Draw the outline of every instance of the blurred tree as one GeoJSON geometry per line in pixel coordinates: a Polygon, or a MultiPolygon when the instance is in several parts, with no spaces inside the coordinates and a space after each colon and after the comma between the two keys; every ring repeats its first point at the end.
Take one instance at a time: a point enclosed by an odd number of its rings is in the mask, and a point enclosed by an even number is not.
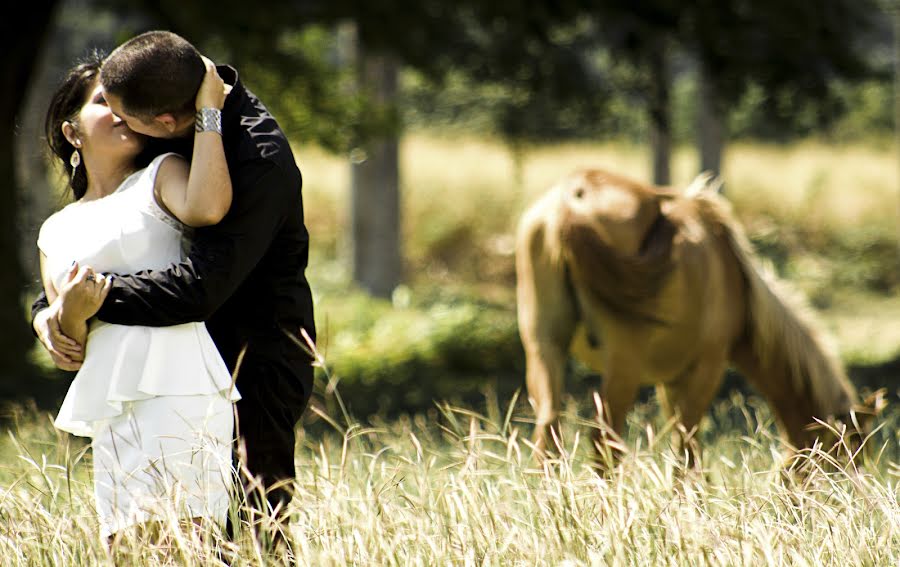
{"type": "MultiPolygon", "coordinates": [[[[668,181],[668,149],[673,136],[672,83],[675,75],[691,69],[698,83],[690,104],[696,107],[696,137],[703,169],[719,170],[724,140],[728,138],[728,114],[741,101],[749,101],[752,118],[744,119],[742,132],[768,137],[811,133],[848,109],[851,93],[846,85],[873,75],[871,43],[879,40],[879,11],[872,1],[837,0],[821,10],[814,0],[790,0],[747,3],[742,0],[704,0],[695,4],[663,0],[552,3],[554,8],[523,0],[509,0],[460,9],[461,35],[472,38],[485,62],[458,54],[454,60],[453,83],[478,87],[490,86],[493,97],[473,96],[479,100],[476,112],[489,108],[490,120],[497,132],[513,141],[527,139],[521,132],[533,128],[535,138],[546,139],[562,121],[563,112],[580,117],[578,136],[589,135],[583,125],[619,120],[617,132],[636,129],[620,127],[623,117],[621,100],[636,100],[646,111],[656,182],[668,181]],[[581,64],[565,66],[563,56],[581,64]],[[578,60],[587,53],[600,54],[592,58],[578,60]],[[596,103],[594,108],[585,108],[584,101],[596,103]]],[[[424,100],[421,80],[416,84],[418,101],[424,100]]]]}
{"type": "Polygon", "coordinates": [[[521,187],[524,152],[530,144],[544,141],[581,120],[597,125],[604,112],[609,93],[591,61],[596,44],[596,34],[591,22],[577,4],[538,0],[507,0],[503,2],[468,2],[457,12],[458,39],[449,46],[436,46],[449,54],[442,67],[435,68],[443,80],[450,72],[463,72],[469,82],[505,95],[495,101],[490,113],[494,129],[510,146],[515,164],[516,185],[521,187]]]}
{"type": "Polygon", "coordinates": [[[33,288],[40,288],[38,257],[35,244],[41,224],[63,201],[66,195],[61,195],[55,182],[60,180],[54,167],[48,174],[47,151],[43,129],[45,116],[51,96],[66,71],[80,59],[93,51],[106,52],[116,45],[116,30],[136,24],[134,17],[98,7],[96,0],[67,0],[60,3],[55,12],[50,32],[33,71],[31,81],[17,119],[16,145],[18,182],[23,189],[18,200],[21,253],[25,274],[33,288]]]}
{"type": "Polygon", "coordinates": [[[415,67],[433,79],[441,77],[459,67],[480,81],[508,84],[519,95],[498,120],[504,135],[515,142],[539,136],[541,120],[533,120],[551,106],[570,104],[574,106],[595,98],[587,79],[584,51],[576,48],[580,30],[571,26],[578,13],[561,9],[556,2],[449,3],[436,0],[366,3],[349,0],[294,2],[263,2],[265,10],[258,3],[251,14],[236,1],[193,3],[189,8],[173,0],[143,3],[163,27],[185,35],[215,57],[235,63],[251,85],[264,84],[264,91],[285,93],[283,97],[266,100],[286,129],[295,134],[312,134],[316,141],[333,150],[350,153],[353,160],[352,240],[354,277],[364,288],[382,297],[390,294],[401,273],[399,233],[400,224],[397,137],[400,125],[397,119],[394,78],[398,71],[386,62],[394,61],[415,67]],[[332,61],[341,48],[312,30],[324,30],[349,19],[358,25],[357,73],[351,77],[332,61]],[[346,83],[356,78],[368,88],[347,90],[346,83]],[[207,18],[210,9],[216,11],[216,19],[207,18]],[[298,116],[298,109],[306,109],[305,116],[298,116]]]}
{"type": "MultiPolygon", "coordinates": [[[[716,168],[720,160],[725,108],[754,87],[765,94],[760,103],[788,111],[805,101],[825,101],[833,78],[861,76],[860,51],[853,46],[865,28],[870,0],[836,0],[820,10],[814,0],[767,0],[750,5],[742,0],[705,0],[686,4],[670,0],[647,0],[637,4],[623,0],[584,1],[519,0],[477,1],[407,0],[367,3],[351,0],[259,1],[250,9],[235,0],[185,4],[172,0],[140,2],[157,26],[183,33],[214,58],[234,63],[251,86],[261,93],[293,140],[312,140],[336,152],[376,157],[380,152],[366,151],[368,142],[398,131],[400,122],[386,97],[373,106],[347,86],[361,75],[336,64],[339,47],[332,27],[348,19],[360,24],[360,43],[373,58],[390,56],[400,65],[418,69],[426,79],[441,85],[456,77],[484,92],[503,93],[486,104],[495,130],[508,141],[519,163],[529,142],[546,139],[554,124],[560,133],[598,123],[611,113],[607,103],[623,91],[644,102],[653,143],[654,180],[667,183],[672,135],[671,87],[673,54],[690,53],[700,62],[702,112],[698,112],[703,166],[716,168]],[[604,68],[596,65],[598,51],[611,54],[611,63],[604,68]]],[[[396,198],[375,199],[373,207],[357,211],[357,218],[372,216],[401,221],[396,198]]],[[[399,181],[386,174],[382,179],[397,191],[399,181]]],[[[124,27],[119,40],[141,29],[124,27]]],[[[400,257],[399,242],[385,257],[400,257]]],[[[119,8],[119,2],[105,0],[108,5],[119,8]]],[[[359,180],[371,176],[360,169],[359,180]]],[[[385,242],[399,241],[388,233],[385,242]]],[[[395,166],[374,171],[396,171],[395,166]]]]}
{"type": "Polygon", "coordinates": [[[158,18],[161,26],[186,36],[214,58],[234,64],[241,71],[244,82],[261,94],[280,93],[277,97],[262,97],[292,139],[311,140],[328,149],[351,157],[351,253],[353,279],[369,292],[380,297],[388,297],[401,279],[398,137],[399,127],[395,110],[397,63],[390,51],[383,48],[388,36],[409,38],[393,51],[405,53],[424,38],[391,27],[400,18],[407,25],[423,14],[419,11],[406,12],[399,6],[383,9],[355,2],[261,2],[248,11],[245,4],[230,0],[223,2],[195,2],[188,10],[180,1],[144,2],[146,9],[158,18]],[[355,62],[355,70],[343,67],[338,59],[345,50],[338,42],[335,26],[349,18],[363,30],[355,41],[357,53],[343,61],[355,62]],[[212,20],[206,16],[212,9],[220,16],[212,20]]]}
{"type": "MultiPolygon", "coordinates": [[[[893,50],[892,62],[893,70],[894,102],[894,125],[894,138],[896,151],[898,152],[898,158],[900,158],[900,0],[883,0],[882,5],[886,12],[892,14],[893,50]]],[[[898,253],[900,253],[900,185],[898,185],[897,192],[898,202],[897,217],[897,237],[898,253]]],[[[900,159],[898,159],[898,165],[900,165],[900,159]]],[[[900,176],[898,176],[898,182],[900,182],[900,176]]]]}
{"type": "Polygon", "coordinates": [[[794,114],[814,104],[818,120],[824,122],[836,114],[838,100],[834,92],[840,80],[855,82],[871,77],[875,72],[868,56],[869,42],[878,24],[880,10],[873,0],[834,0],[824,3],[817,0],[762,0],[750,3],[740,0],[699,0],[684,11],[679,27],[680,40],[697,55],[701,85],[699,137],[702,169],[718,170],[725,136],[724,119],[725,109],[734,104],[750,88],[756,86],[764,93],[760,105],[763,114],[773,117],[794,114]]]}
{"type": "Polygon", "coordinates": [[[636,76],[643,84],[650,121],[655,183],[668,183],[668,147],[671,137],[669,85],[671,81],[670,58],[672,51],[688,52],[697,62],[697,137],[702,169],[720,170],[722,148],[726,137],[725,114],[751,87],[758,87],[765,96],[760,102],[769,116],[780,103],[780,115],[794,113],[815,106],[814,115],[823,119],[835,113],[835,89],[839,80],[856,81],[873,76],[867,55],[868,42],[880,12],[872,0],[835,0],[824,4],[816,0],[766,0],[749,3],[744,0],[702,0],[686,3],[669,0],[647,0],[637,3],[620,0],[606,0],[598,3],[585,2],[584,11],[593,16],[604,43],[635,67],[645,71],[636,76]]]}
{"type": "MultiPolygon", "coordinates": [[[[333,1],[317,15],[325,21],[349,18],[358,24],[358,45],[363,47],[357,64],[368,77],[363,82],[376,89],[376,103],[390,110],[396,93],[393,77],[397,71],[385,69],[370,75],[368,67],[380,68],[384,61],[396,61],[418,70],[428,79],[440,85],[454,72],[472,78],[480,85],[502,85],[510,95],[493,118],[501,135],[509,141],[520,164],[524,144],[544,135],[542,118],[552,106],[589,106],[594,96],[587,79],[584,51],[576,48],[581,33],[572,20],[578,13],[564,11],[556,1],[512,1],[488,3],[472,1],[451,3],[435,0],[370,3],[333,1]]],[[[390,274],[399,274],[399,204],[396,141],[379,134],[358,140],[356,154],[366,159],[354,165],[353,242],[355,279],[367,289],[385,297],[399,280],[390,281],[390,274]]],[[[399,131],[399,121],[394,120],[393,136],[399,131]]],[[[385,116],[398,116],[396,109],[385,116]]]]}
{"type": "Polygon", "coordinates": [[[1,81],[5,86],[0,95],[0,183],[5,184],[0,205],[0,248],[6,263],[0,275],[0,328],[2,332],[2,345],[0,349],[0,397],[8,397],[27,388],[26,377],[31,373],[26,355],[33,341],[22,305],[22,295],[26,282],[19,254],[19,234],[18,202],[21,192],[16,171],[15,144],[18,117],[23,106],[27,90],[57,5],[56,0],[38,0],[26,10],[19,11],[17,17],[4,18],[1,37],[3,56],[1,81]]]}
{"type": "MultiPolygon", "coordinates": [[[[893,42],[894,46],[893,61],[894,97],[894,127],[896,151],[900,152],[900,1],[896,0],[892,2],[891,8],[893,13],[893,42]]],[[[898,207],[898,220],[897,224],[898,248],[900,252],[900,207],[898,207]]],[[[898,188],[898,199],[900,199],[900,188],[898,188]]],[[[900,159],[898,159],[898,165],[900,165],[900,159]]]]}
{"type": "Polygon", "coordinates": [[[686,8],[674,0],[650,0],[634,3],[623,0],[607,0],[599,3],[585,2],[583,10],[593,18],[600,39],[611,51],[615,57],[636,70],[624,87],[637,94],[643,102],[648,118],[653,184],[668,185],[671,180],[672,119],[671,115],[672,57],[678,46],[675,42],[679,19],[686,8]]]}
{"type": "MultiPolygon", "coordinates": [[[[399,149],[398,130],[373,135],[368,140],[359,140],[359,146],[350,151],[351,190],[350,236],[353,280],[374,297],[389,298],[403,277],[403,268],[400,233],[399,149]]],[[[357,37],[355,43],[355,66],[357,70],[357,92],[374,102],[387,114],[394,115],[398,82],[398,63],[394,56],[382,53],[370,53],[357,37]]]]}

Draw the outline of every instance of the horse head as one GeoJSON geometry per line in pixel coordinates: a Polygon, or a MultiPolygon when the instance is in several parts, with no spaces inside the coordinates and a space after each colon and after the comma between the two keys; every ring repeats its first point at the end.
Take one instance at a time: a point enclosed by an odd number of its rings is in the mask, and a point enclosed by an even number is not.
{"type": "Polygon", "coordinates": [[[656,297],[674,267],[672,250],[676,228],[662,211],[661,202],[669,197],[657,189],[599,169],[580,171],[566,179],[561,188],[560,239],[566,264],[575,281],[608,309],[637,320],[660,322],[655,316],[648,312],[644,303],[656,297]]]}
{"type": "Polygon", "coordinates": [[[811,435],[816,437],[821,444],[821,450],[832,455],[838,462],[855,461],[860,453],[870,454],[866,449],[866,441],[873,431],[873,424],[888,404],[885,397],[886,389],[882,388],[867,396],[862,402],[856,403],[845,414],[830,417],[826,420],[819,420],[806,428],[811,435]]]}

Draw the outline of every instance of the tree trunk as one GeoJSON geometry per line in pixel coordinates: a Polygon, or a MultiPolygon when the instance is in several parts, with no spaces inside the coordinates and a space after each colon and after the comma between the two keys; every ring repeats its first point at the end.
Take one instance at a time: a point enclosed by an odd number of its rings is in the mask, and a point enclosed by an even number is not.
{"type": "Polygon", "coordinates": [[[0,253],[4,259],[3,268],[0,272],[0,328],[3,332],[0,347],[0,398],[8,398],[28,390],[27,374],[31,374],[27,353],[34,341],[23,308],[23,293],[26,283],[20,258],[19,204],[20,192],[17,181],[15,150],[16,122],[24,101],[25,94],[57,5],[55,0],[39,0],[14,18],[10,17],[3,26],[3,62],[0,66],[0,83],[6,86],[0,90],[0,184],[4,184],[0,197],[0,253]]]}
{"type": "Polygon", "coordinates": [[[512,160],[513,176],[513,182],[516,195],[520,196],[524,195],[525,185],[525,180],[524,176],[526,157],[526,143],[519,139],[513,139],[508,144],[512,160]]]}
{"type": "Polygon", "coordinates": [[[651,80],[651,89],[648,109],[650,121],[650,143],[651,147],[653,183],[657,185],[669,185],[671,181],[670,167],[672,143],[670,108],[670,71],[664,41],[660,41],[650,56],[651,80]]]}
{"type": "MultiPolygon", "coordinates": [[[[898,153],[898,166],[900,166],[900,2],[895,2],[893,6],[894,58],[894,108],[895,148],[898,153]]],[[[896,223],[897,229],[898,253],[900,253],[900,176],[898,176],[898,200],[897,204],[898,222],[896,223]]]]}
{"type": "MultiPolygon", "coordinates": [[[[351,162],[351,239],[353,280],[375,297],[389,298],[402,278],[402,261],[400,245],[399,158],[397,134],[379,135],[363,142],[362,152],[355,152],[359,157],[351,162]]],[[[388,108],[395,103],[398,79],[398,65],[391,56],[368,52],[357,36],[357,55],[358,85],[361,91],[367,91],[377,105],[388,108]]]]}
{"type": "Polygon", "coordinates": [[[724,143],[724,128],[722,108],[718,98],[715,85],[706,66],[701,64],[698,76],[698,112],[697,117],[698,141],[700,157],[700,171],[710,171],[717,175],[721,175],[721,165],[724,143]]]}
{"type": "MultiPolygon", "coordinates": [[[[40,272],[36,242],[40,226],[59,204],[60,197],[51,182],[52,177],[48,174],[45,138],[43,130],[44,120],[51,96],[61,71],[44,57],[32,80],[32,86],[18,116],[16,159],[17,180],[19,187],[25,189],[19,193],[18,205],[20,258],[31,293],[37,294],[41,287],[40,272]]],[[[55,38],[48,41],[47,52],[54,48],[55,38]]]]}

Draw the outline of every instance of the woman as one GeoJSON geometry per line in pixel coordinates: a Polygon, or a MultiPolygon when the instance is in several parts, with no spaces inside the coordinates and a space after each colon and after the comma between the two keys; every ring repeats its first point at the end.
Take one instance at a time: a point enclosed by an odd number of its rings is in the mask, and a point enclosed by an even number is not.
{"type": "MultiPolygon", "coordinates": [[[[182,239],[187,227],[216,223],[227,213],[231,200],[231,187],[220,134],[214,131],[196,133],[191,168],[180,155],[166,154],[141,162],[145,142],[108,109],[99,81],[101,59],[96,58],[71,70],[53,97],[46,119],[46,135],[51,151],[67,171],[75,201],[44,221],[38,240],[43,283],[49,300],[61,299],[60,323],[65,333],[85,346],[83,364],[71,385],[54,424],[62,430],[92,438],[95,493],[102,535],[109,536],[127,527],[159,519],[175,505],[180,518],[224,522],[232,484],[231,445],[233,430],[232,404],[239,398],[229,374],[202,322],[161,328],[113,325],[91,319],[103,302],[111,280],[93,272],[125,273],[164,267],[182,258],[182,239]]],[[[195,102],[197,107],[222,108],[225,99],[224,84],[210,62],[195,102]]]]}

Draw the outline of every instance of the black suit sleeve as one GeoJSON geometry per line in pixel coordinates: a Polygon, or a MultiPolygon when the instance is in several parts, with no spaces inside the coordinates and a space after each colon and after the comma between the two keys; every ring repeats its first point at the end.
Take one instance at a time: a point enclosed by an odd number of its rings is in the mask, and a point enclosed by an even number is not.
{"type": "Polygon", "coordinates": [[[262,258],[284,220],[288,205],[285,196],[300,189],[291,185],[289,176],[271,162],[261,161],[242,165],[240,174],[232,179],[235,190],[231,209],[222,222],[213,226],[196,229],[188,258],[163,270],[147,270],[129,275],[117,275],[107,298],[97,315],[101,320],[115,324],[157,326],[167,326],[196,321],[205,321],[229,298],[262,258]]]}
{"type": "Polygon", "coordinates": [[[31,323],[32,333],[36,336],[38,335],[34,329],[34,320],[39,312],[50,306],[46,295],[43,290],[39,295],[34,301],[31,307],[31,323]]]}

